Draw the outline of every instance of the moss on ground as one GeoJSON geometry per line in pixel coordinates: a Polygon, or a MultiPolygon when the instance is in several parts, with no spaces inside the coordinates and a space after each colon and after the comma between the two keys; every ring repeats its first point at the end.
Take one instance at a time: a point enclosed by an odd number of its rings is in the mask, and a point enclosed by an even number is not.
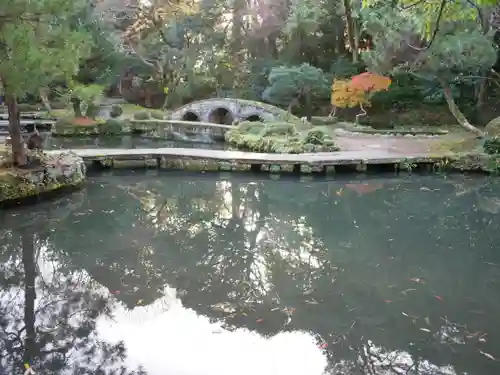
{"type": "Polygon", "coordinates": [[[7,205],[10,203],[18,203],[24,199],[59,190],[66,188],[76,187],[82,184],[85,180],[85,165],[82,159],[71,153],[62,154],[57,156],[49,155],[41,152],[27,151],[28,160],[36,166],[29,169],[21,169],[15,168],[12,164],[12,155],[10,146],[3,144],[0,148],[0,206],[7,205]]]}
{"type": "Polygon", "coordinates": [[[255,152],[276,153],[293,153],[338,151],[339,150],[330,134],[320,127],[304,130],[301,132],[297,131],[295,124],[287,122],[272,122],[264,123],[247,121],[241,123],[226,133],[225,138],[230,145],[238,149],[255,152]]]}

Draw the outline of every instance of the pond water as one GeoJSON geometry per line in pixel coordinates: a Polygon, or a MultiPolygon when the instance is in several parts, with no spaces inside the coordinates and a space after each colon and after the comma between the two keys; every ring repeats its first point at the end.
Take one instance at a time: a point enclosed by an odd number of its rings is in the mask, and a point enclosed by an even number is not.
{"type": "Polygon", "coordinates": [[[182,173],[150,171],[126,172],[112,171],[91,176],[86,188],[71,195],[35,206],[0,212],[0,374],[22,374],[26,362],[39,374],[125,374],[145,372],[154,375],[276,374],[293,375],[350,374],[491,375],[500,374],[500,257],[499,246],[500,180],[483,178],[420,176],[364,180],[258,179],[228,174],[193,175],[182,173]]]}
{"type": "Polygon", "coordinates": [[[70,149],[93,148],[125,148],[129,149],[136,148],[163,148],[167,147],[186,148],[222,149],[226,148],[223,143],[211,143],[199,138],[192,138],[188,141],[172,141],[160,139],[147,138],[139,136],[110,136],[88,137],[53,137],[49,135],[45,135],[45,149],[70,149]]]}

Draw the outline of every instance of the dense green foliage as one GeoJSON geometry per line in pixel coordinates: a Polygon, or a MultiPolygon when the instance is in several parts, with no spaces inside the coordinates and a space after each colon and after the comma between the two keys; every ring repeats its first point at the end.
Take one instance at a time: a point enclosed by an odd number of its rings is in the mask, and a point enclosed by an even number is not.
{"type": "Polygon", "coordinates": [[[301,66],[285,67],[276,67],[272,68],[268,76],[269,84],[262,94],[262,98],[266,101],[273,104],[292,107],[294,105],[306,107],[306,108],[311,116],[312,104],[328,96],[330,91],[331,79],[327,79],[323,71],[304,62],[301,66]]]}
{"type": "Polygon", "coordinates": [[[390,74],[393,82],[389,91],[375,94],[368,114],[386,110],[408,110],[420,105],[447,105],[459,123],[470,129],[475,121],[485,123],[483,107],[496,99],[500,76],[496,72],[498,49],[495,41],[496,17],[488,17],[493,1],[452,2],[437,0],[423,2],[366,0],[361,4],[351,0],[293,1],[269,7],[237,1],[218,0],[201,2],[193,8],[187,0],[178,1],[175,6],[164,0],[158,0],[137,10],[126,2],[105,0],[95,3],[83,0],[68,3],[60,0],[9,1],[0,6],[8,14],[23,16],[11,18],[2,29],[3,44],[14,51],[0,63],[0,73],[7,88],[11,79],[17,95],[29,94],[44,86],[59,87],[58,92],[84,110],[97,101],[94,95],[90,101],[85,91],[87,86],[95,87],[120,82],[119,90],[129,100],[140,97],[147,102],[146,96],[164,98],[164,107],[174,108],[193,100],[222,96],[264,101],[281,106],[300,116],[325,115],[330,112],[330,89],[333,79],[346,79],[367,70],[390,74]],[[29,23],[31,15],[40,13],[46,17],[29,23]],[[25,74],[34,70],[43,74],[25,74]]]}
{"type": "Polygon", "coordinates": [[[247,121],[241,123],[226,133],[225,138],[229,144],[238,149],[256,152],[279,153],[288,153],[317,152],[337,151],[338,148],[330,135],[321,128],[315,128],[299,132],[293,124],[285,122],[276,122],[264,123],[247,121]]]}
{"type": "Polygon", "coordinates": [[[88,2],[84,0],[69,1],[61,0],[5,0],[0,3],[0,13],[3,19],[0,31],[0,75],[5,91],[18,95],[36,92],[40,87],[48,84],[55,80],[71,79],[78,71],[79,61],[89,56],[92,47],[90,35],[84,31],[74,28],[68,16],[79,13],[88,6],[88,2]]]}

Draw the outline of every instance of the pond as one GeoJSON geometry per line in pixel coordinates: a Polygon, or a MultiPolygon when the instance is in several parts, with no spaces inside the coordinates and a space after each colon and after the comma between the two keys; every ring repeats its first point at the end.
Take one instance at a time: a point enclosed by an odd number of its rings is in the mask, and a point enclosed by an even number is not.
{"type": "Polygon", "coordinates": [[[492,375],[500,373],[500,251],[500,180],[481,177],[441,176],[384,177],[358,180],[291,178],[269,179],[227,174],[192,174],[143,170],[134,172],[113,171],[92,175],[85,189],[41,205],[0,212],[0,373],[24,373],[23,364],[30,364],[38,374],[119,374],[186,375],[255,374],[314,375],[329,374],[492,375]]]}
{"type": "Polygon", "coordinates": [[[44,145],[44,149],[71,149],[94,148],[125,148],[129,149],[138,148],[164,148],[168,147],[185,148],[220,149],[228,148],[222,143],[218,143],[208,142],[200,138],[191,138],[185,141],[177,141],[149,138],[138,136],[108,136],[86,137],[54,137],[49,134],[44,135],[45,140],[44,145]]]}

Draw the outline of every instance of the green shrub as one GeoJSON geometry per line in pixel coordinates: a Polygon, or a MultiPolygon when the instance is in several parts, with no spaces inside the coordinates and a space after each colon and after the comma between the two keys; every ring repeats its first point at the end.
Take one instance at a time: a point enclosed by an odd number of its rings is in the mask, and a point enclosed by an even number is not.
{"type": "Polygon", "coordinates": [[[311,121],[312,124],[315,125],[332,125],[338,123],[338,119],[337,117],[323,116],[312,116],[311,121]]]}
{"type": "Polygon", "coordinates": [[[488,136],[493,137],[495,137],[500,136],[500,117],[496,117],[490,121],[489,122],[485,127],[485,132],[488,136]]]}
{"type": "Polygon", "coordinates": [[[270,123],[242,122],[226,133],[225,138],[230,145],[238,149],[256,152],[275,153],[294,153],[332,151],[338,151],[338,148],[329,133],[320,128],[311,129],[306,134],[302,135],[296,131],[295,126],[289,123],[283,122],[270,123]]]}
{"type": "Polygon", "coordinates": [[[92,119],[95,119],[99,113],[100,112],[100,108],[97,104],[93,103],[89,103],[87,108],[86,115],[88,117],[92,119]]]}
{"type": "Polygon", "coordinates": [[[134,113],[133,118],[136,120],[146,120],[150,119],[150,113],[147,111],[142,111],[134,113]]]}
{"type": "Polygon", "coordinates": [[[500,136],[494,136],[485,140],[483,146],[484,152],[491,155],[496,154],[500,154],[500,136]]]}
{"type": "Polygon", "coordinates": [[[121,106],[116,104],[111,107],[110,115],[112,118],[116,118],[122,115],[123,114],[123,110],[121,106]]]}
{"type": "Polygon", "coordinates": [[[105,135],[117,135],[123,133],[123,129],[124,125],[122,121],[115,119],[108,119],[108,120],[98,126],[99,130],[99,133],[105,135]]]}
{"type": "Polygon", "coordinates": [[[69,127],[73,126],[73,118],[71,117],[61,117],[55,122],[54,126],[57,130],[57,128],[69,127]]]}
{"type": "Polygon", "coordinates": [[[285,122],[277,122],[275,123],[267,123],[261,135],[262,137],[271,136],[292,136],[296,134],[297,134],[296,128],[293,124],[285,122]]]}
{"type": "Polygon", "coordinates": [[[150,114],[150,116],[152,119],[163,120],[165,116],[164,115],[164,114],[160,112],[152,111],[150,114]]]}

